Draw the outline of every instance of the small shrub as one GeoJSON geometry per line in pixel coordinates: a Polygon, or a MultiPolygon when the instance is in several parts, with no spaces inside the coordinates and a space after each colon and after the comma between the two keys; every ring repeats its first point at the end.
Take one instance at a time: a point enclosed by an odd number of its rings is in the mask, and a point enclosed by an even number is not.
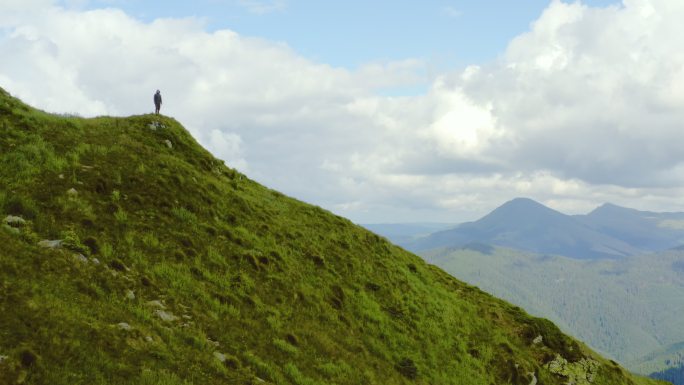
{"type": "Polygon", "coordinates": [[[314,265],[320,268],[325,267],[325,261],[323,257],[319,255],[311,255],[310,258],[313,261],[314,265]]]}
{"type": "Polygon", "coordinates": [[[412,380],[417,378],[418,374],[418,370],[413,360],[409,358],[404,358],[395,365],[395,369],[401,374],[405,377],[412,380]]]}
{"type": "Polygon", "coordinates": [[[291,354],[293,355],[298,353],[298,348],[290,344],[286,341],[281,339],[274,339],[272,342],[275,347],[279,350],[286,353],[291,354]]]}
{"type": "Polygon", "coordinates": [[[34,202],[31,201],[20,196],[11,196],[5,199],[4,206],[4,212],[11,215],[20,216],[25,219],[29,219],[31,220],[36,218],[38,214],[38,210],[34,202]]]}
{"type": "Polygon", "coordinates": [[[150,287],[154,285],[153,284],[149,277],[142,275],[140,279],[142,285],[146,287],[150,287]]]}
{"type": "Polygon", "coordinates": [[[368,290],[375,292],[380,290],[381,288],[382,287],[378,284],[374,282],[367,282],[365,286],[368,290]]]}
{"type": "Polygon", "coordinates": [[[283,370],[288,378],[295,384],[300,385],[318,385],[318,382],[306,376],[299,370],[295,364],[291,363],[287,363],[283,368],[283,370]]]}
{"type": "Polygon", "coordinates": [[[124,224],[128,222],[128,217],[126,212],[120,207],[118,207],[116,211],[114,213],[114,217],[117,222],[121,224],[124,224]]]}
{"type": "Polygon", "coordinates": [[[39,357],[34,351],[29,348],[22,350],[19,355],[21,364],[25,367],[30,367],[34,365],[35,365],[39,358],[39,357]]]}
{"type": "Polygon", "coordinates": [[[87,254],[89,254],[90,249],[83,244],[82,244],[78,235],[74,230],[67,230],[62,232],[60,236],[63,240],[62,246],[67,249],[76,252],[87,254]]]}
{"type": "Polygon", "coordinates": [[[290,333],[285,336],[285,340],[290,344],[297,347],[299,346],[299,342],[297,338],[294,334],[293,334],[290,333]]]}
{"type": "Polygon", "coordinates": [[[345,379],[350,377],[353,371],[353,370],[346,362],[341,361],[337,362],[330,362],[318,365],[317,369],[321,372],[328,378],[340,378],[345,379]]]}
{"type": "Polygon", "coordinates": [[[241,367],[241,363],[239,359],[236,357],[232,355],[228,354],[225,355],[225,360],[223,363],[225,367],[235,370],[239,369],[241,367]]]}
{"type": "Polygon", "coordinates": [[[336,285],[335,285],[331,287],[332,291],[332,296],[330,300],[331,303],[334,308],[339,310],[342,309],[343,305],[345,301],[345,294],[343,290],[340,286],[336,285]]]}
{"type": "Polygon", "coordinates": [[[100,252],[103,257],[110,258],[114,255],[114,249],[112,245],[108,243],[103,243],[100,248],[100,252]]]}
{"type": "Polygon", "coordinates": [[[115,270],[120,271],[124,271],[128,270],[127,266],[119,259],[118,258],[114,258],[109,264],[110,267],[115,270]]]}
{"type": "Polygon", "coordinates": [[[153,233],[147,232],[142,236],[142,241],[145,246],[149,248],[155,249],[159,248],[160,244],[160,241],[153,233]]]}

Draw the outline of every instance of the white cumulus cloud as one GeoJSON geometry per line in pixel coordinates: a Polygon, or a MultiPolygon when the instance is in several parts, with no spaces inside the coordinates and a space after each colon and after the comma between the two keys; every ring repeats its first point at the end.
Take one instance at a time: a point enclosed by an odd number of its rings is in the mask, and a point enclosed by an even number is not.
{"type": "MultiPolygon", "coordinates": [[[[370,63],[353,70],[310,61],[282,43],[244,36],[229,30],[208,31],[200,19],[159,19],[146,23],[114,8],[91,10],[66,9],[46,0],[2,1],[0,17],[0,86],[39,108],[88,116],[103,114],[125,115],[152,112],[152,92],[160,88],[164,97],[162,112],[176,117],[215,155],[269,186],[363,222],[473,219],[514,196],[528,196],[570,212],[585,211],[605,201],[653,210],[684,210],[679,198],[684,187],[684,163],[680,148],[684,115],[684,55],[676,48],[683,31],[684,3],[677,0],[625,0],[622,5],[596,9],[582,4],[553,1],[527,32],[513,39],[498,60],[435,76],[424,95],[386,96],[383,90],[426,83],[425,61],[410,58],[392,63],[370,63]]],[[[264,12],[283,9],[285,2],[245,1],[243,5],[264,12]]]]}

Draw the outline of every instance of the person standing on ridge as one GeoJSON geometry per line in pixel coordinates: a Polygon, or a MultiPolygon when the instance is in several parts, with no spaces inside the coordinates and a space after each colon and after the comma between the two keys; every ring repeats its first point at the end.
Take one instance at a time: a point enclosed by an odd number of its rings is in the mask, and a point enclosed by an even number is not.
{"type": "Polygon", "coordinates": [[[154,98],[153,98],[156,109],[155,110],[155,114],[159,114],[161,105],[162,103],[162,99],[161,94],[159,90],[158,89],[154,95],[154,98]]]}

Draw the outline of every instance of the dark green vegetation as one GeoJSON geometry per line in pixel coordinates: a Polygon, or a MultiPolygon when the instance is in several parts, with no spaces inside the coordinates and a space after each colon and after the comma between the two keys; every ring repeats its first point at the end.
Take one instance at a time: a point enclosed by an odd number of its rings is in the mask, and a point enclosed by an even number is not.
{"type": "Polygon", "coordinates": [[[346,220],[263,187],[213,158],[173,119],[155,116],[83,119],[54,116],[33,110],[0,90],[0,284],[0,384],[133,384],[156,385],[213,384],[563,384],[647,384],[652,380],[634,377],[560,332],[551,322],[530,317],[524,311],[466,284],[346,220]]]}
{"type": "Polygon", "coordinates": [[[646,252],[662,251],[684,244],[684,213],[656,213],[640,211],[607,204],[600,207],[586,215],[569,216],[551,209],[529,199],[517,198],[503,205],[477,221],[462,224],[452,229],[437,232],[420,238],[407,241],[410,237],[397,238],[389,237],[409,249],[417,252],[444,247],[458,247],[475,242],[494,245],[539,253],[561,255],[581,259],[616,258],[642,254],[646,252]]]}
{"type": "Polygon", "coordinates": [[[684,384],[684,342],[679,342],[658,350],[642,358],[634,363],[636,371],[643,373],[650,373],[651,377],[665,380],[677,385],[684,384]]]}
{"type": "Polygon", "coordinates": [[[678,250],[614,260],[587,261],[564,257],[534,254],[500,248],[474,250],[469,248],[436,250],[424,253],[427,260],[441,267],[455,276],[522,307],[536,315],[548,317],[564,330],[586,342],[591,346],[624,363],[632,370],[646,374],[667,370],[681,370],[684,335],[684,267],[684,251],[678,250]]]}

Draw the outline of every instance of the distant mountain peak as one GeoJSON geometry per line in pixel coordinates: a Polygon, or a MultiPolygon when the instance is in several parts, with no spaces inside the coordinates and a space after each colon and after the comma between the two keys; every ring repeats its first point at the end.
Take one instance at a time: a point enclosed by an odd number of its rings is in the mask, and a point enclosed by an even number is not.
{"type": "Polygon", "coordinates": [[[611,215],[616,214],[632,214],[641,213],[641,211],[634,209],[621,206],[608,202],[601,205],[590,212],[587,216],[605,215],[607,214],[611,215]]]}
{"type": "Polygon", "coordinates": [[[565,215],[538,202],[529,198],[520,197],[509,201],[500,206],[484,217],[480,221],[488,222],[493,220],[507,222],[511,221],[530,220],[537,220],[542,217],[556,218],[565,216],[565,215]]]}

